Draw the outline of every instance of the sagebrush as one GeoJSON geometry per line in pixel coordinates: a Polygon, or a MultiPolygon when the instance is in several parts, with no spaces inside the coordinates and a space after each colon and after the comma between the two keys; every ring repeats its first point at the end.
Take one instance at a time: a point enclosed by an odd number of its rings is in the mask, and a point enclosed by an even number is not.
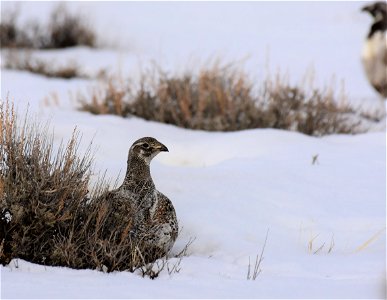
{"type": "Polygon", "coordinates": [[[28,22],[22,27],[18,22],[19,11],[2,11],[1,15],[0,32],[0,40],[2,48],[23,48],[46,49],[62,48],[80,46],[96,47],[96,35],[84,15],[77,13],[71,13],[64,4],[59,4],[51,13],[49,20],[46,24],[39,23],[36,19],[28,22]]]}
{"type": "Polygon", "coordinates": [[[25,71],[44,76],[50,78],[61,78],[65,79],[80,78],[89,78],[81,69],[79,65],[74,61],[69,61],[64,64],[58,65],[53,61],[48,61],[32,56],[30,53],[16,52],[15,49],[4,54],[2,58],[4,62],[4,68],[14,70],[18,70],[25,71]]]}
{"type": "Polygon", "coordinates": [[[81,104],[80,109],[95,114],[114,114],[124,117],[133,115],[146,119],[179,126],[185,128],[213,131],[232,131],[259,128],[276,128],[301,132],[305,134],[317,136],[339,133],[348,134],[354,134],[363,132],[367,130],[361,122],[365,120],[379,121],[382,116],[371,113],[361,115],[358,108],[350,107],[343,93],[335,92],[333,88],[328,88],[321,90],[311,87],[305,88],[293,85],[282,76],[266,79],[257,89],[245,73],[230,65],[223,66],[217,63],[202,69],[196,75],[190,72],[180,75],[171,75],[158,68],[149,72],[142,74],[140,82],[125,81],[120,78],[112,78],[93,89],[90,94],[79,93],[77,99],[81,104]]]}
{"type": "Polygon", "coordinates": [[[0,110],[0,263],[6,264],[16,257],[32,262],[52,266],[64,266],[79,269],[89,268],[110,272],[120,270],[135,271],[165,255],[165,253],[157,253],[150,259],[146,256],[147,250],[140,242],[132,242],[130,233],[132,216],[128,210],[130,205],[126,203],[118,203],[106,198],[107,184],[102,176],[94,190],[89,192],[92,158],[91,146],[80,156],[79,151],[80,139],[76,129],[69,141],[54,152],[52,136],[48,133],[48,127],[30,123],[28,113],[22,123],[18,118],[12,105],[7,101],[1,103],[0,110]]]}

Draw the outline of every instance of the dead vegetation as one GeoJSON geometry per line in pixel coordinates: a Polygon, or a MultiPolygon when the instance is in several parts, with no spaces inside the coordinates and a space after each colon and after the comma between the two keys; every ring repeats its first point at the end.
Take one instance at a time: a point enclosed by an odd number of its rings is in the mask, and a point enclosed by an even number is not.
{"type": "Polygon", "coordinates": [[[0,36],[1,48],[22,48],[45,49],[51,49],[81,46],[96,47],[96,35],[84,16],[78,13],[71,13],[64,4],[59,4],[52,12],[47,23],[45,24],[40,23],[36,20],[32,20],[26,23],[22,27],[18,22],[18,17],[19,13],[17,10],[13,11],[2,11],[0,29],[0,36]]]}
{"type": "Polygon", "coordinates": [[[318,234],[312,235],[312,232],[311,234],[307,244],[308,252],[310,254],[321,254],[325,252],[326,254],[330,254],[333,250],[335,247],[335,242],[334,235],[332,232],[331,237],[329,243],[326,241],[322,242],[317,239],[320,237],[320,233],[318,234]]]}
{"type": "Polygon", "coordinates": [[[81,104],[80,109],[95,114],[113,114],[125,117],[132,115],[146,119],[179,126],[185,128],[213,131],[232,131],[257,128],[275,128],[296,131],[315,136],[319,136],[337,133],[348,134],[355,134],[367,131],[363,123],[380,121],[384,116],[369,112],[364,114],[357,108],[352,107],[347,103],[344,92],[336,92],[332,87],[321,90],[311,87],[294,86],[283,76],[278,75],[273,78],[267,78],[257,90],[253,88],[253,83],[245,73],[237,69],[232,65],[222,65],[216,63],[211,66],[200,70],[197,75],[190,72],[180,75],[170,75],[164,72],[159,68],[143,74],[139,83],[126,82],[119,78],[110,78],[107,82],[93,89],[90,94],[78,94],[77,99],[81,104]]]}
{"type": "Polygon", "coordinates": [[[268,237],[269,232],[269,228],[266,233],[266,235],[265,240],[260,253],[256,255],[255,263],[253,269],[250,261],[250,257],[249,256],[249,261],[247,275],[247,280],[256,280],[256,279],[262,271],[261,266],[262,263],[264,259],[264,256],[263,256],[265,249],[268,237]]]}
{"type": "Polygon", "coordinates": [[[79,101],[81,106],[81,110],[90,112],[94,114],[110,114],[117,115],[122,117],[126,117],[131,113],[130,102],[132,97],[132,93],[131,86],[130,82],[126,83],[120,78],[116,78],[110,77],[106,82],[102,83],[102,86],[97,86],[91,89],[87,96],[79,92],[77,95],[77,101],[79,101]]]}
{"type": "Polygon", "coordinates": [[[65,79],[80,78],[90,78],[81,69],[79,65],[74,61],[70,61],[64,64],[58,65],[53,61],[49,61],[37,58],[33,56],[29,53],[19,53],[14,51],[10,51],[4,55],[3,59],[4,63],[3,67],[6,69],[17,70],[25,71],[44,76],[50,78],[61,78],[65,79]]]}
{"type": "MultiPolygon", "coordinates": [[[[139,242],[132,241],[130,232],[131,228],[131,214],[128,204],[108,200],[107,185],[104,178],[99,179],[95,188],[89,193],[90,167],[93,159],[90,145],[83,155],[79,154],[80,137],[75,129],[69,142],[61,146],[54,152],[52,137],[48,133],[48,127],[29,123],[30,119],[27,113],[23,122],[18,119],[12,104],[8,102],[1,102],[0,111],[0,264],[8,264],[13,258],[20,258],[32,262],[52,266],[63,266],[79,269],[96,269],[107,272],[126,270],[133,272],[145,267],[144,276],[155,277],[153,271],[146,271],[149,264],[162,262],[155,260],[164,257],[165,253],[152,252],[152,257],[147,256],[148,250],[139,242]]],[[[166,264],[169,269],[174,266],[166,264]]]]}
{"type": "Polygon", "coordinates": [[[154,261],[150,263],[145,264],[139,268],[138,267],[138,271],[142,277],[148,277],[154,279],[158,277],[162,271],[166,269],[169,275],[173,275],[175,273],[179,273],[181,270],[181,265],[182,259],[188,255],[188,250],[190,245],[194,242],[195,238],[190,238],[186,245],[185,245],[181,251],[174,255],[170,256],[166,256],[159,260],[154,261]]]}

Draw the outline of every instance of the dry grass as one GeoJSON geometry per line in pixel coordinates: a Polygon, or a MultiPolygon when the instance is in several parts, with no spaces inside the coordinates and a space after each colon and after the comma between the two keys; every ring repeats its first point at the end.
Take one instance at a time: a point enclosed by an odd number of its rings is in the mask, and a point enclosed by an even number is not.
{"type": "Polygon", "coordinates": [[[1,48],[25,48],[44,49],[63,48],[77,46],[83,46],[96,47],[96,36],[91,27],[87,22],[83,15],[70,13],[63,4],[59,4],[52,12],[48,24],[42,24],[37,21],[29,21],[22,27],[17,24],[18,16],[18,11],[12,11],[8,12],[2,11],[2,20],[0,26],[1,48]]]}
{"type": "Polygon", "coordinates": [[[264,254],[265,249],[268,237],[269,232],[269,228],[266,233],[266,235],[264,243],[261,250],[260,254],[257,254],[256,257],[254,265],[254,268],[252,269],[250,260],[250,256],[249,259],[249,261],[247,275],[247,280],[256,280],[256,279],[262,271],[261,266],[262,263],[264,258],[263,254],[264,254]]]}
{"type": "Polygon", "coordinates": [[[79,94],[78,99],[81,105],[80,109],[95,114],[113,114],[125,117],[133,115],[146,119],[179,126],[185,128],[213,131],[232,131],[257,128],[275,128],[296,131],[315,136],[319,136],[337,133],[354,134],[367,131],[362,125],[363,121],[378,121],[384,116],[373,113],[359,114],[359,109],[349,106],[342,92],[335,92],[333,88],[322,90],[291,85],[284,77],[280,76],[269,78],[261,85],[258,91],[254,91],[252,82],[245,73],[236,69],[233,65],[221,66],[218,62],[211,66],[203,69],[196,76],[188,71],[185,75],[175,76],[169,75],[158,68],[144,74],[138,85],[131,82],[125,82],[121,79],[113,78],[92,90],[89,95],[79,94]]]}
{"type": "Polygon", "coordinates": [[[92,193],[88,191],[89,181],[91,174],[90,167],[92,162],[91,147],[80,157],[78,148],[80,143],[79,134],[75,130],[69,142],[61,146],[58,151],[53,151],[53,141],[48,132],[48,127],[29,124],[28,114],[21,126],[12,104],[3,101],[0,108],[0,263],[6,264],[16,257],[35,263],[53,266],[64,266],[79,269],[96,269],[108,272],[123,270],[134,271],[168,254],[154,249],[145,248],[141,241],[133,242],[130,235],[133,213],[130,203],[108,198],[107,185],[102,176],[92,193]]]}
{"type": "Polygon", "coordinates": [[[90,92],[87,96],[79,92],[77,96],[77,101],[79,101],[81,106],[81,110],[90,112],[94,114],[111,114],[126,117],[130,114],[130,107],[129,103],[132,96],[131,85],[130,83],[124,83],[121,78],[116,78],[110,77],[107,81],[103,83],[101,87],[98,86],[90,90],[90,92]]]}
{"type": "Polygon", "coordinates": [[[181,270],[181,265],[182,259],[188,255],[187,253],[190,245],[194,242],[195,238],[190,238],[187,243],[179,253],[170,257],[168,255],[159,260],[149,263],[145,264],[138,269],[142,277],[148,277],[154,279],[158,277],[162,271],[166,269],[169,275],[171,275],[175,273],[179,273],[181,270]],[[174,259],[174,261],[170,260],[174,259]]]}
{"type": "Polygon", "coordinates": [[[61,78],[65,79],[80,78],[90,78],[82,72],[78,64],[74,61],[70,61],[65,64],[59,65],[52,61],[48,61],[37,58],[28,53],[19,53],[11,51],[5,55],[4,60],[4,68],[8,69],[25,71],[44,76],[50,78],[61,78]]]}
{"type": "Polygon", "coordinates": [[[363,243],[359,246],[357,247],[355,251],[356,253],[364,250],[368,248],[370,244],[376,241],[384,232],[384,235],[386,230],[387,229],[383,228],[377,232],[363,243]]]}
{"type": "Polygon", "coordinates": [[[329,243],[329,247],[327,244],[326,246],[326,242],[316,244],[317,239],[320,235],[321,234],[316,234],[318,235],[311,236],[308,242],[308,253],[313,254],[319,254],[323,252],[321,251],[325,248],[327,254],[330,254],[334,248],[335,246],[334,236],[332,233],[331,239],[329,243]]]}

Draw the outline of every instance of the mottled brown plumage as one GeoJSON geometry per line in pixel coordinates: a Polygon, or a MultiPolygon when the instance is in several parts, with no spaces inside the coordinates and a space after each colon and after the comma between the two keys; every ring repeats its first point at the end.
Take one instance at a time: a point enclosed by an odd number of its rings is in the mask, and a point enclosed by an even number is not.
{"type": "Polygon", "coordinates": [[[124,213],[121,220],[131,225],[130,234],[135,244],[142,244],[141,249],[147,253],[142,253],[146,258],[147,261],[152,261],[166,254],[172,247],[177,237],[178,231],[178,225],[175,210],[170,200],[156,189],[150,173],[150,162],[156,155],[162,151],[168,151],[167,147],[162,144],[152,137],[145,137],[134,142],[129,151],[125,178],[121,186],[105,195],[106,199],[111,201],[117,211],[121,211],[118,215],[124,213]]]}

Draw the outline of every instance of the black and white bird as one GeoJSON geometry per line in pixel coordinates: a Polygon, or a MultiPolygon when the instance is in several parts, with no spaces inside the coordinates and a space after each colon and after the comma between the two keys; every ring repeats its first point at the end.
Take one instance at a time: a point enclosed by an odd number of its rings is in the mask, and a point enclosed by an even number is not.
{"type": "Polygon", "coordinates": [[[362,8],[362,12],[368,12],[374,19],[364,45],[362,55],[362,60],[366,75],[370,83],[381,96],[386,99],[387,97],[387,2],[381,1],[366,6],[362,8]]]}
{"type": "Polygon", "coordinates": [[[142,253],[147,261],[152,261],[165,255],[173,246],[178,234],[178,224],[174,207],[171,201],[163,194],[157,190],[150,174],[150,164],[152,159],[159,153],[164,151],[168,152],[168,148],[154,138],[150,137],[144,137],[134,142],[129,151],[127,163],[127,171],[122,185],[118,188],[109,192],[105,197],[120,207],[116,209],[121,210],[126,209],[128,214],[127,218],[132,223],[131,230],[131,235],[135,243],[142,245],[141,249],[146,249],[146,253],[142,253]]]}

